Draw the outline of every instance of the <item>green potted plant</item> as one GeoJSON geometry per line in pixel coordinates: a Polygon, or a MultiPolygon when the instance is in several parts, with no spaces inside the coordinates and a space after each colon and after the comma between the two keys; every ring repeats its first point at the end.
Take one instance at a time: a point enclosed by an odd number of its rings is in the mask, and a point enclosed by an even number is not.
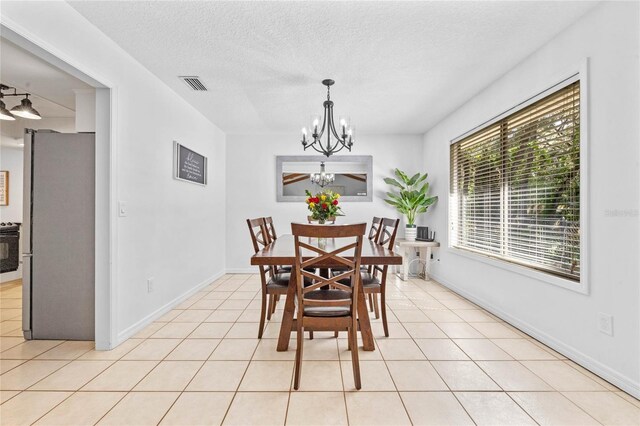
{"type": "Polygon", "coordinates": [[[398,169],[394,169],[398,180],[391,178],[384,178],[385,183],[397,188],[395,192],[387,192],[387,199],[384,201],[393,206],[401,213],[406,216],[405,240],[415,241],[417,231],[415,223],[417,214],[425,213],[429,207],[437,201],[438,196],[428,196],[429,184],[426,180],[427,174],[417,173],[410,178],[405,173],[398,169]]]}

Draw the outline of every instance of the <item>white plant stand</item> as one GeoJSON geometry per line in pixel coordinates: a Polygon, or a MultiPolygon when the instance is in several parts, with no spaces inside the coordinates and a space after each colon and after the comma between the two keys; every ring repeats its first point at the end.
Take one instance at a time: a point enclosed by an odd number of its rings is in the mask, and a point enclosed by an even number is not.
{"type": "Polygon", "coordinates": [[[402,268],[401,272],[396,271],[396,275],[405,281],[408,279],[409,267],[409,258],[411,253],[416,249],[418,249],[420,258],[425,266],[425,280],[429,280],[429,266],[432,252],[432,248],[441,246],[439,242],[413,241],[409,241],[402,239],[398,239],[395,243],[397,249],[397,253],[402,256],[402,268]]]}

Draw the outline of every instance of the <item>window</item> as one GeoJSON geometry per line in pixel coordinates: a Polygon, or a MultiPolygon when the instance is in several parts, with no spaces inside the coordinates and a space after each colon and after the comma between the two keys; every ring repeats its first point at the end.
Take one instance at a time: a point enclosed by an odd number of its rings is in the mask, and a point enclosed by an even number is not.
{"type": "Polygon", "coordinates": [[[450,242],[451,246],[515,263],[580,282],[580,81],[576,81],[486,126],[472,134],[452,143],[450,147],[450,215],[451,225],[450,242]]]}

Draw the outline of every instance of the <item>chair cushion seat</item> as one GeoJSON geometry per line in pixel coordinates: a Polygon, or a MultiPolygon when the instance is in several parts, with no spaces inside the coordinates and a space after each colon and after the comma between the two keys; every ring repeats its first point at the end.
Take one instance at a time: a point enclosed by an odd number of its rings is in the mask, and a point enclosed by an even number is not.
{"type": "MultiPolygon", "coordinates": [[[[361,278],[362,286],[365,288],[381,287],[381,283],[379,279],[368,272],[364,270],[361,274],[361,278]]],[[[350,285],[350,279],[343,279],[338,281],[342,284],[350,285]]],[[[333,273],[333,277],[340,274],[339,270],[333,273]]]]}
{"type": "MultiPolygon", "coordinates": [[[[272,290],[286,288],[288,287],[291,274],[285,272],[283,273],[278,273],[273,276],[267,283],[267,288],[272,290]]],[[[304,285],[305,287],[313,284],[312,280],[305,277],[304,280],[304,285]]]]}
{"type": "MultiPolygon", "coordinates": [[[[350,306],[305,306],[304,311],[304,315],[314,317],[342,317],[350,315],[350,306]]],[[[334,300],[351,299],[351,293],[341,290],[331,289],[329,290],[317,290],[307,293],[304,297],[308,300],[334,300]]]]}
{"type": "Polygon", "coordinates": [[[381,283],[379,279],[371,274],[367,272],[368,273],[362,273],[361,276],[362,284],[364,288],[379,287],[381,286],[381,283]]]}
{"type": "Polygon", "coordinates": [[[276,269],[278,274],[286,273],[290,273],[292,269],[292,267],[290,266],[282,266],[276,269]]]}
{"type": "Polygon", "coordinates": [[[271,277],[267,283],[267,289],[278,289],[285,288],[288,286],[290,278],[290,273],[279,273],[271,277]]]}

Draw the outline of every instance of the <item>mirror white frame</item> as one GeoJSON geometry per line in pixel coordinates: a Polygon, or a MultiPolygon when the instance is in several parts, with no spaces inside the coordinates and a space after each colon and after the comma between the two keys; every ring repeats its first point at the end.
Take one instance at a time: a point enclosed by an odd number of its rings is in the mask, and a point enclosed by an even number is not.
{"type": "Polygon", "coordinates": [[[300,202],[306,199],[305,195],[298,196],[284,195],[284,188],[282,176],[283,174],[283,165],[286,163],[307,163],[317,165],[318,171],[321,162],[324,162],[327,166],[338,163],[363,163],[367,179],[366,183],[367,191],[367,195],[363,196],[342,196],[340,201],[351,202],[372,202],[373,196],[373,161],[372,156],[332,156],[328,158],[324,156],[311,156],[306,155],[302,156],[276,156],[276,174],[277,202],[300,202]]]}

